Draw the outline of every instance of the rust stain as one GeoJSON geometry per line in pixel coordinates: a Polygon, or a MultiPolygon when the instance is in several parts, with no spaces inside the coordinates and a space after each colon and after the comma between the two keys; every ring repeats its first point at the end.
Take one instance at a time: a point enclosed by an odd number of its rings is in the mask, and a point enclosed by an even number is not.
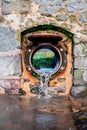
{"type": "MultiPolygon", "coordinates": [[[[69,95],[71,87],[72,87],[73,81],[73,75],[70,73],[72,68],[73,68],[72,63],[73,63],[72,52],[72,41],[68,40],[70,41],[65,42],[65,44],[63,44],[63,48],[65,48],[65,52],[67,49],[66,55],[67,53],[67,65],[63,72],[54,78],[54,79],[49,82],[50,87],[51,86],[55,85],[56,82],[56,86],[59,86],[64,85],[66,88],[65,94],[64,92],[62,95],[69,95]],[[66,80],[62,81],[63,82],[58,81],[58,78],[64,78],[64,76],[66,80]],[[70,43],[67,43],[68,42],[70,43]]],[[[29,79],[31,81],[28,83],[24,83],[24,81],[21,82],[21,87],[25,90],[27,94],[30,94],[29,88],[29,84],[34,84],[35,82],[39,82],[39,80],[33,76],[27,71],[26,66],[24,62],[24,57],[25,59],[24,54],[24,49],[22,52],[22,62],[23,70],[23,74],[22,75],[24,79],[25,77],[29,79]]],[[[34,33],[34,37],[39,37],[39,35],[36,35],[34,33]]],[[[32,35],[28,36],[28,38],[32,37],[31,36],[32,35]]],[[[44,35],[40,35],[40,36],[44,37],[46,35],[42,36],[44,35]]],[[[49,35],[50,37],[52,36],[50,35],[49,35]]],[[[33,34],[32,36],[33,39],[33,34]]]]}

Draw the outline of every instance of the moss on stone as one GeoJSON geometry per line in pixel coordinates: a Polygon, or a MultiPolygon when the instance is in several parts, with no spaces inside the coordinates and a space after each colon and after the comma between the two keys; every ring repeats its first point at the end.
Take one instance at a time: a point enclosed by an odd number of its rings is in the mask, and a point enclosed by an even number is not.
{"type": "Polygon", "coordinates": [[[22,32],[21,34],[22,36],[27,34],[28,33],[35,32],[40,30],[44,31],[42,30],[51,30],[58,31],[65,34],[66,35],[70,38],[73,39],[74,34],[62,27],[58,27],[54,25],[50,24],[51,25],[40,25],[36,27],[33,27],[22,32]]]}
{"type": "Polygon", "coordinates": [[[78,118],[82,120],[86,119],[87,121],[87,116],[83,115],[82,115],[78,118]]]}
{"type": "MultiPolygon", "coordinates": [[[[77,97],[82,97],[83,98],[87,96],[87,89],[77,94],[77,97]]],[[[82,116],[81,118],[83,118],[82,116]]]]}
{"type": "Polygon", "coordinates": [[[75,37],[74,39],[74,43],[75,45],[82,44],[82,41],[79,41],[81,40],[75,37]]]}
{"type": "Polygon", "coordinates": [[[0,16],[0,23],[5,22],[5,20],[3,16],[1,14],[0,16]]]}
{"type": "Polygon", "coordinates": [[[74,45],[82,44],[82,41],[78,41],[74,43],[76,44],[74,45]]]}
{"type": "Polygon", "coordinates": [[[20,14],[23,15],[25,14],[26,16],[28,13],[28,11],[26,10],[20,10],[20,14]]]}
{"type": "Polygon", "coordinates": [[[31,0],[28,0],[28,5],[32,4],[31,3],[31,0]]]}
{"type": "Polygon", "coordinates": [[[15,33],[17,33],[17,40],[20,41],[21,41],[21,32],[19,30],[15,33]]]}
{"type": "Polygon", "coordinates": [[[52,14],[45,14],[45,16],[50,17],[52,17],[52,14]]]}
{"type": "Polygon", "coordinates": [[[46,30],[47,34],[48,33],[54,32],[51,30],[46,30]]]}
{"type": "Polygon", "coordinates": [[[75,45],[81,44],[81,42],[75,42],[75,45]]]}
{"type": "Polygon", "coordinates": [[[76,16],[74,15],[70,15],[69,17],[71,22],[76,22],[77,20],[76,21],[76,16]]]}
{"type": "Polygon", "coordinates": [[[83,70],[75,70],[74,73],[75,79],[80,79],[81,75],[82,77],[83,70]]]}
{"type": "Polygon", "coordinates": [[[58,22],[59,20],[59,16],[58,14],[55,18],[58,22]]]}
{"type": "Polygon", "coordinates": [[[85,55],[86,55],[87,51],[87,46],[85,44],[82,50],[82,54],[85,55]]]}

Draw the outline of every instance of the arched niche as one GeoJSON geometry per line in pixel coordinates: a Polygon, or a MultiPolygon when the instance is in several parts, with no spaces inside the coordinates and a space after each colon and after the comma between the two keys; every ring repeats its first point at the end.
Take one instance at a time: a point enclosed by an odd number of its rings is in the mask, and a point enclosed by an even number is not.
{"type": "MultiPolygon", "coordinates": [[[[24,72],[26,76],[25,69],[27,73],[28,76],[29,74],[29,79],[32,80],[32,78],[39,80],[42,73],[48,73],[50,76],[50,84],[52,87],[54,83],[58,84],[58,86],[62,84],[64,84],[67,86],[65,91],[68,93],[73,82],[72,80],[73,78],[73,55],[73,36],[75,35],[65,29],[61,27],[59,27],[52,25],[38,25],[40,26],[33,27],[26,30],[21,33],[22,51],[22,58],[23,74],[24,72]],[[46,64],[46,62],[45,62],[41,65],[40,64],[39,60],[36,60],[36,62],[38,62],[39,66],[38,64],[36,68],[34,62],[35,55],[39,55],[41,53],[39,52],[44,52],[44,51],[53,53],[53,59],[55,63],[53,64],[55,64],[53,70],[51,64],[48,65],[51,66],[52,71],[51,72],[48,66],[48,68],[43,65],[44,64],[46,64]],[[40,70],[43,68],[44,68],[43,71],[40,70]],[[49,71],[47,70],[48,69],[49,69],[49,71]],[[39,67],[39,71],[38,69],[39,67]],[[69,82],[69,86],[68,84],[69,82]]],[[[44,61],[46,60],[44,58],[43,62],[44,61]]],[[[49,59],[47,56],[48,60],[50,60],[49,59]]],[[[52,61],[50,62],[54,63],[52,61]]],[[[52,57],[51,59],[52,60],[52,57]]]]}

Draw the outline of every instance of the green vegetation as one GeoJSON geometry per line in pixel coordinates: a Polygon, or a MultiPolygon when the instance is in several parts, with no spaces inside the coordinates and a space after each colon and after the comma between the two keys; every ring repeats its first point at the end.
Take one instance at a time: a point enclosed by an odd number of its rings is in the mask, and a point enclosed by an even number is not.
{"type": "Polygon", "coordinates": [[[76,79],[80,79],[81,75],[82,77],[83,70],[75,70],[74,74],[75,78],[76,79]]]}
{"type": "Polygon", "coordinates": [[[75,42],[75,45],[81,44],[81,42],[75,42]]]}
{"type": "Polygon", "coordinates": [[[41,67],[46,68],[54,68],[53,63],[53,59],[55,55],[54,54],[52,51],[48,50],[49,51],[37,51],[34,55],[32,61],[33,65],[36,69],[40,69],[41,67]]]}
{"type": "Polygon", "coordinates": [[[5,22],[5,18],[1,15],[0,16],[0,23],[5,22]]]}
{"type": "Polygon", "coordinates": [[[21,34],[19,30],[18,29],[16,33],[17,35],[17,40],[20,41],[21,41],[21,34]]]}
{"type": "MultiPolygon", "coordinates": [[[[62,27],[57,27],[57,26],[51,24],[50,25],[39,25],[39,26],[28,29],[22,32],[21,32],[21,36],[25,35],[25,34],[27,34],[27,33],[36,32],[36,31],[54,30],[54,31],[58,31],[58,32],[64,33],[65,35],[67,35],[69,38],[73,39],[73,36],[75,35],[64,28],[62,27]]],[[[21,38],[23,38],[21,37],[21,38]]]]}
{"type": "Polygon", "coordinates": [[[33,58],[34,59],[47,58],[53,57],[54,55],[55,54],[51,51],[46,49],[46,51],[44,51],[42,50],[44,49],[40,49],[43,51],[37,51],[34,55],[33,58]]]}
{"type": "Polygon", "coordinates": [[[83,115],[82,115],[78,117],[80,118],[78,119],[84,119],[82,120],[86,119],[87,121],[87,116],[83,115]]]}

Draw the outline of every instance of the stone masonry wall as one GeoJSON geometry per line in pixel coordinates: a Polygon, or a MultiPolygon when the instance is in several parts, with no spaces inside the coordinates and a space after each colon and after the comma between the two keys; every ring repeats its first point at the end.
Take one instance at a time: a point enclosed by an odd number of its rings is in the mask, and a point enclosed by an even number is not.
{"type": "Polygon", "coordinates": [[[71,91],[73,95],[76,95],[82,91],[86,90],[87,88],[87,0],[48,0],[1,0],[0,3],[0,86],[6,87],[7,86],[11,86],[11,83],[9,83],[11,80],[16,83],[16,87],[20,87],[20,80],[21,80],[20,76],[22,72],[21,71],[21,45],[20,41],[21,37],[20,35],[21,31],[23,31],[31,27],[39,25],[48,24],[53,24],[57,26],[60,26],[65,28],[73,33],[74,33],[74,42],[73,46],[74,54],[73,52],[74,64],[74,81],[73,86],[71,91]],[[6,80],[6,84],[4,85],[3,86],[4,79],[6,80]]]}

